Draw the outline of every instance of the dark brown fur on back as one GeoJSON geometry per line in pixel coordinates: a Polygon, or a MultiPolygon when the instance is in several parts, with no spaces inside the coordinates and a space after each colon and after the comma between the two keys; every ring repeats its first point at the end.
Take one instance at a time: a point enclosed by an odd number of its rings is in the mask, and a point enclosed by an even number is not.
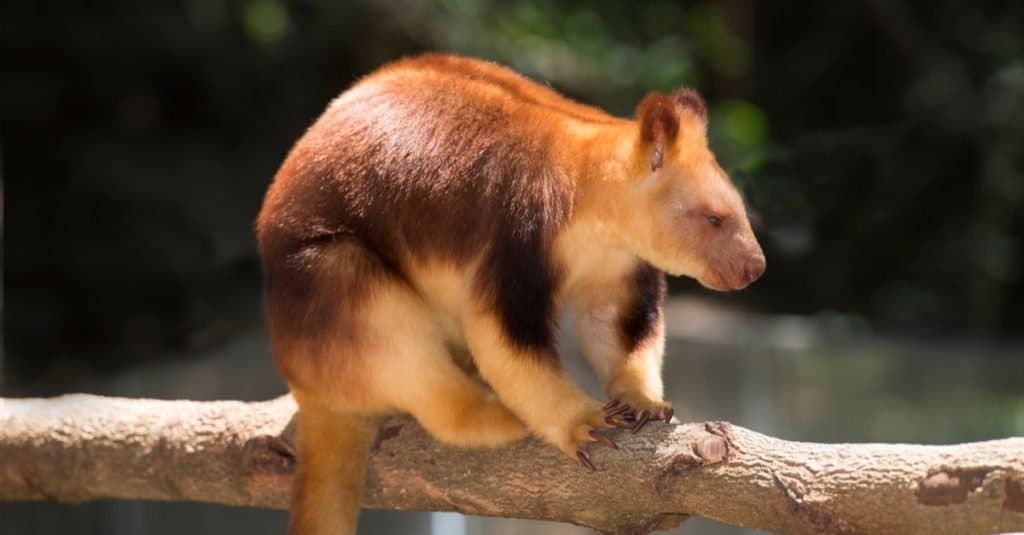
{"type": "MultiPolygon", "coordinates": [[[[552,299],[560,271],[551,258],[551,240],[572,210],[571,192],[565,178],[552,167],[547,149],[553,141],[517,124],[509,109],[497,103],[468,98],[452,87],[458,75],[439,70],[432,79],[417,73],[440,59],[428,57],[406,63],[411,76],[404,77],[400,68],[389,78],[370,80],[371,90],[358,86],[333,104],[295,146],[275,178],[256,226],[261,250],[266,263],[271,309],[291,310],[282,321],[303,322],[278,331],[314,336],[325,323],[333,323],[341,309],[315,305],[316,299],[310,294],[322,265],[316,259],[338,241],[359,243],[379,260],[369,276],[403,279],[407,261],[434,260],[458,265],[483,258],[473,289],[479,297],[489,300],[502,318],[509,341],[526,349],[552,345],[552,299]]],[[[506,80],[477,74],[477,78],[503,91],[513,91],[524,80],[509,71],[506,80]]],[[[587,116],[586,107],[566,103],[564,112],[587,116]]]]}

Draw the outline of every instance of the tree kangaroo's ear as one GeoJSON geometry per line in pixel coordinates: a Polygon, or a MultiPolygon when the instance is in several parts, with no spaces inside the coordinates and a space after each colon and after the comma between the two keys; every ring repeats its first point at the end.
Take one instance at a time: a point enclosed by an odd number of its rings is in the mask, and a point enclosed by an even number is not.
{"type": "Polygon", "coordinates": [[[659,92],[650,92],[639,104],[637,110],[637,117],[640,124],[640,140],[646,146],[651,146],[652,150],[651,169],[656,172],[662,165],[666,146],[673,142],[678,133],[679,125],[679,119],[676,105],[670,97],[659,92]]]}
{"type": "Polygon", "coordinates": [[[681,88],[672,94],[672,100],[683,110],[692,114],[698,119],[702,125],[706,125],[707,119],[707,109],[706,104],[702,97],[694,90],[690,88],[681,88]]]}
{"type": "Polygon", "coordinates": [[[681,114],[687,113],[698,119],[701,129],[705,127],[707,119],[707,110],[705,102],[695,90],[688,88],[680,88],[669,96],[655,91],[650,93],[638,104],[637,117],[640,123],[641,141],[646,145],[652,145],[652,154],[651,167],[654,172],[662,166],[666,149],[675,139],[679,131],[681,114]]]}

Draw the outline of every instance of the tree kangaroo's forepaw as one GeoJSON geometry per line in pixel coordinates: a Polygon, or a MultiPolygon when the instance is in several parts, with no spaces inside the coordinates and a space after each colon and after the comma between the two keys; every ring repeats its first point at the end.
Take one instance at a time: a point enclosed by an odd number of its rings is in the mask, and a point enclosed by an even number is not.
{"type": "Polygon", "coordinates": [[[605,416],[604,420],[608,425],[628,429],[635,433],[644,427],[649,421],[663,421],[669,424],[674,414],[674,410],[671,404],[661,401],[656,401],[628,395],[621,395],[615,397],[604,406],[605,416]]]}
{"type": "Polygon", "coordinates": [[[600,432],[600,430],[615,427],[605,422],[604,411],[600,409],[591,411],[580,419],[571,429],[568,439],[562,445],[561,449],[571,458],[575,458],[586,468],[592,471],[597,469],[591,458],[591,447],[598,443],[613,449],[619,449],[614,441],[600,432]]]}

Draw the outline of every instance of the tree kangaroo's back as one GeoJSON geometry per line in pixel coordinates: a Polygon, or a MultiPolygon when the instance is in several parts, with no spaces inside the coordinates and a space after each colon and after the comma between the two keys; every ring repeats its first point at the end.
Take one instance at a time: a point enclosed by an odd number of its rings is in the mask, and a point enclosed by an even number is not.
{"type": "Polygon", "coordinates": [[[587,449],[596,442],[612,443],[598,431],[609,426],[640,428],[650,420],[670,421],[673,409],[664,401],[660,373],[664,343],[663,313],[664,273],[689,276],[716,290],[741,289],[761,275],[766,263],[750,227],[741,198],[706,146],[706,107],[696,92],[650,93],[638,106],[636,120],[619,119],[572,101],[501,66],[456,56],[426,55],[389,64],[372,73],[334,100],[291,150],[268,191],[255,227],[267,276],[267,309],[275,361],[298,404],[298,465],[290,528],[291,534],[354,534],[368,453],[380,418],[398,411],[410,412],[437,440],[465,446],[496,446],[534,433],[586,467],[594,469],[587,449]],[[568,306],[586,356],[605,385],[609,403],[593,400],[564,376],[555,346],[555,317],[568,306]]]}

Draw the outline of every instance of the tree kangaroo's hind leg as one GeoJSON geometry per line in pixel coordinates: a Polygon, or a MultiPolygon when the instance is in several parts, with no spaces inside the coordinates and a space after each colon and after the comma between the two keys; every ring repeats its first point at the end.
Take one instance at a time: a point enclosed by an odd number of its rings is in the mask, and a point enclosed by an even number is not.
{"type": "Polygon", "coordinates": [[[298,423],[298,466],[293,499],[290,533],[294,534],[354,534],[369,451],[380,416],[397,411],[411,412],[432,435],[442,441],[463,445],[495,445],[526,436],[526,427],[481,384],[455,365],[440,335],[435,315],[400,276],[387,269],[374,253],[351,241],[307,248],[279,269],[269,269],[268,305],[275,356],[299,406],[298,423]]]}
{"type": "Polygon", "coordinates": [[[508,336],[508,329],[502,319],[487,311],[487,306],[481,306],[466,315],[465,328],[468,345],[480,372],[505,404],[526,423],[532,431],[560,449],[570,458],[577,459],[587,468],[595,469],[590,457],[589,446],[597,441],[615,448],[613,441],[596,431],[612,425],[605,421],[605,413],[600,404],[570,382],[561,370],[555,348],[549,346],[533,347],[517,346],[515,341],[508,336]]]}
{"type": "Polygon", "coordinates": [[[373,330],[379,333],[379,345],[374,349],[373,366],[370,372],[377,395],[396,408],[410,413],[438,440],[452,444],[467,446],[496,446],[528,435],[527,429],[482,382],[470,376],[457,365],[444,341],[436,314],[419,295],[405,284],[395,283],[379,291],[368,310],[373,330]]]}

